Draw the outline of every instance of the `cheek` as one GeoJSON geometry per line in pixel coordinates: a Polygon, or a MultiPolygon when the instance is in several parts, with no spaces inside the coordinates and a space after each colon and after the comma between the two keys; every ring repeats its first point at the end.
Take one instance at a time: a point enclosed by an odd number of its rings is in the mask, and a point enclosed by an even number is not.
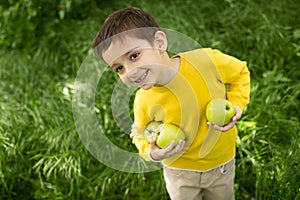
{"type": "Polygon", "coordinates": [[[130,82],[126,76],[119,75],[119,76],[121,80],[124,84],[129,85],[130,83],[130,82]]]}

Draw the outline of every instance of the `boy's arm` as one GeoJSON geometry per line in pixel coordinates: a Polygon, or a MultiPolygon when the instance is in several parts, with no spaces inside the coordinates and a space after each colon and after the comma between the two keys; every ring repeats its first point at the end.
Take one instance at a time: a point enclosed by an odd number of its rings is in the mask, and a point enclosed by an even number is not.
{"type": "Polygon", "coordinates": [[[233,127],[237,121],[241,118],[244,107],[249,103],[250,95],[250,73],[247,67],[246,62],[241,61],[234,57],[224,54],[217,50],[208,49],[207,50],[211,57],[221,77],[221,81],[227,86],[226,97],[230,102],[232,102],[236,109],[236,113],[231,122],[223,126],[219,126],[208,122],[208,125],[214,129],[221,131],[227,131],[233,127]]]}
{"type": "Polygon", "coordinates": [[[150,160],[149,155],[150,146],[150,142],[147,139],[144,132],[146,126],[150,121],[151,120],[143,108],[143,104],[144,102],[140,99],[139,92],[137,92],[135,98],[133,107],[134,111],[134,115],[135,121],[132,126],[130,137],[132,138],[132,142],[137,148],[141,157],[143,157],[146,161],[150,160]]]}
{"type": "Polygon", "coordinates": [[[208,50],[211,57],[220,74],[223,83],[227,85],[228,87],[226,94],[227,99],[243,111],[244,107],[249,103],[250,95],[250,73],[247,67],[246,62],[241,61],[234,57],[224,54],[217,50],[212,50],[208,50]]]}
{"type": "Polygon", "coordinates": [[[156,139],[155,137],[153,138],[149,141],[146,137],[144,131],[146,126],[147,126],[151,119],[146,116],[149,116],[145,112],[146,109],[142,109],[143,107],[140,102],[138,97],[136,95],[136,98],[134,102],[134,111],[135,121],[132,126],[130,137],[132,138],[132,142],[134,143],[138,150],[141,157],[148,161],[152,160],[153,161],[158,162],[166,158],[168,158],[180,152],[184,149],[185,141],[183,140],[179,141],[176,145],[174,140],[171,144],[166,147],[162,149],[157,146],[156,143],[156,139]]]}
{"type": "Polygon", "coordinates": [[[150,144],[144,135],[144,128],[142,128],[138,126],[135,124],[133,124],[130,136],[132,138],[132,142],[137,148],[141,157],[148,161],[150,160],[149,156],[150,144]]]}

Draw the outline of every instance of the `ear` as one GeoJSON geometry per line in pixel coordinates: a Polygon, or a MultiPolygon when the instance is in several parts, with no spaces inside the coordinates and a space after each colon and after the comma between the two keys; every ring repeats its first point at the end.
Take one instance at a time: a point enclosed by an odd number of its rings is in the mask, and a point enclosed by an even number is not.
{"type": "Polygon", "coordinates": [[[154,47],[158,48],[161,51],[166,51],[168,46],[166,34],[165,33],[161,31],[157,31],[155,34],[154,39],[154,47]]]}

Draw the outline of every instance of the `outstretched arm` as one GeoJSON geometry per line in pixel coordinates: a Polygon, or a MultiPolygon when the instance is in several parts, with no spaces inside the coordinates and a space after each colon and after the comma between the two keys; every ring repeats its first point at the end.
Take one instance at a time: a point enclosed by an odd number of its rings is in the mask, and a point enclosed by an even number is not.
{"type": "Polygon", "coordinates": [[[210,55],[213,61],[219,72],[221,79],[224,84],[228,85],[228,89],[226,92],[226,97],[235,107],[236,113],[231,122],[223,126],[219,126],[214,124],[208,123],[209,126],[217,130],[222,131],[226,131],[232,128],[238,120],[242,117],[242,113],[245,106],[249,101],[250,91],[250,73],[247,67],[246,62],[241,61],[234,57],[224,54],[217,50],[209,50],[210,55]]]}

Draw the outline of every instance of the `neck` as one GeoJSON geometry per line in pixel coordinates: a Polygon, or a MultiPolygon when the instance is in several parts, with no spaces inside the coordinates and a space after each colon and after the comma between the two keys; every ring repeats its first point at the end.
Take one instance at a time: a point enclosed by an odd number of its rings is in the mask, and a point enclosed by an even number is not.
{"type": "Polygon", "coordinates": [[[167,84],[168,83],[175,77],[178,72],[180,65],[180,59],[179,57],[171,58],[168,57],[166,64],[167,67],[164,67],[161,73],[161,80],[159,85],[157,86],[162,86],[167,84]]]}

